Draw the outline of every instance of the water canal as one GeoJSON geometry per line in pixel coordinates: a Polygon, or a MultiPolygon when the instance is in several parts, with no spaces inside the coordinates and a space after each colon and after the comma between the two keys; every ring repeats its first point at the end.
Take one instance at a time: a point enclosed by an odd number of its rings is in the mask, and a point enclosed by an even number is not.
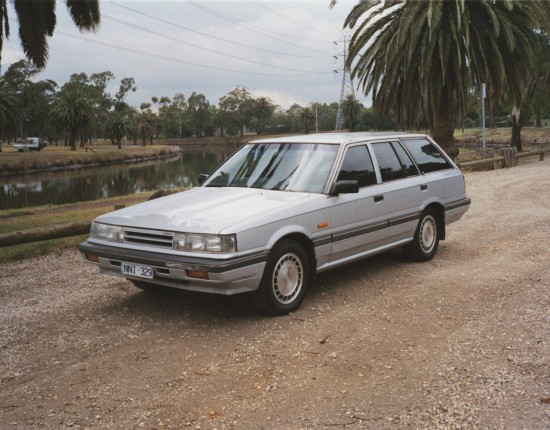
{"type": "Polygon", "coordinates": [[[46,172],[17,176],[0,177],[0,210],[13,209],[45,205],[55,205],[80,202],[162,189],[169,189],[177,187],[191,187],[197,185],[198,174],[210,173],[235,150],[235,147],[221,147],[207,150],[196,149],[168,159],[142,163],[117,165],[58,172],[46,172]]]}

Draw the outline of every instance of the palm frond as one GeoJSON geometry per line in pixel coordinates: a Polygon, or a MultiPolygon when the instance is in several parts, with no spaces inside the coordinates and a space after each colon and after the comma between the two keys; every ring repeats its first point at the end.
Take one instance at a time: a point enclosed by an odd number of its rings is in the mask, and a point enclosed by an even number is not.
{"type": "Polygon", "coordinates": [[[21,41],[21,45],[26,56],[29,59],[40,69],[44,67],[47,61],[48,55],[48,47],[47,38],[52,35],[56,25],[55,4],[55,0],[14,0],[13,4],[19,21],[19,36],[21,41]]]}
{"type": "Polygon", "coordinates": [[[95,31],[98,29],[100,22],[100,8],[98,0],[66,0],[66,4],[73,21],[80,30],[95,31]]]}

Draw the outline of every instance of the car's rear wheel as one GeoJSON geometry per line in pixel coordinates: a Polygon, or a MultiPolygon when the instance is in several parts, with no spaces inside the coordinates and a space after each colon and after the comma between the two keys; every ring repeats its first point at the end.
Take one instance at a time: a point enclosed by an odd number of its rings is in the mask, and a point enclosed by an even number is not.
{"type": "Polygon", "coordinates": [[[310,279],[310,264],[308,256],[304,249],[297,242],[290,240],[283,240],[273,248],[268,257],[262,280],[258,289],[251,294],[251,299],[254,306],[262,312],[273,315],[285,315],[297,309],[304,298],[310,279]]]}
{"type": "Polygon", "coordinates": [[[405,254],[414,261],[427,261],[433,258],[438,248],[439,240],[440,219],[436,210],[432,208],[427,208],[422,214],[412,242],[403,247],[405,254]]]}

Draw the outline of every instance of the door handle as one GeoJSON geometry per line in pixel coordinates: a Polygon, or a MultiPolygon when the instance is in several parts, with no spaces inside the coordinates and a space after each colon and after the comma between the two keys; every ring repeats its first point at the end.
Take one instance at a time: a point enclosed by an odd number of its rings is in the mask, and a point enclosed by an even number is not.
{"type": "Polygon", "coordinates": [[[383,199],[384,201],[384,196],[382,195],[376,195],[378,196],[374,196],[374,202],[377,203],[382,201],[383,199]]]}
{"type": "Polygon", "coordinates": [[[424,184],[422,184],[421,186],[420,184],[420,188],[423,192],[424,191],[428,189],[428,185],[424,184]]]}

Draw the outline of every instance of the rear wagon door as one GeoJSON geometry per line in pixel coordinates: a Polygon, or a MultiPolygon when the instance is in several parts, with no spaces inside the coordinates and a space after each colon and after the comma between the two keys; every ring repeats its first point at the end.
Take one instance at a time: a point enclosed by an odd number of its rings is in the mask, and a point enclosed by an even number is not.
{"type": "Polygon", "coordinates": [[[374,142],[370,144],[380,176],[379,198],[383,204],[388,222],[388,227],[386,231],[387,243],[394,243],[412,238],[417,225],[422,204],[427,194],[427,185],[425,179],[420,173],[408,153],[396,139],[391,141],[374,142]]]}

